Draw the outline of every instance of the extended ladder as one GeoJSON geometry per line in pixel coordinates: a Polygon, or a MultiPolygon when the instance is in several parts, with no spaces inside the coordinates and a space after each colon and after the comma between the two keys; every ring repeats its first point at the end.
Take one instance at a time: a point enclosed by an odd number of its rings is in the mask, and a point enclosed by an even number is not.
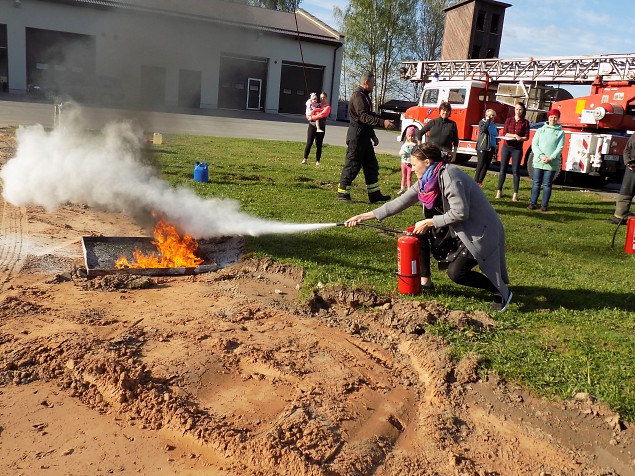
{"type": "Polygon", "coordinates": [[[491,82],[530,82],[572,84],[591,84],[598,75],[605,81],[624,80],[635,80],[635,53],[630,54],[592,55],[585,56],[529,58],[456,60],[448,61],[405,61],[400,71],[402,79],[414,82],[427,82],[434,79],[443,80],[458,80],[485,79],[485,73],[491,82]]]}

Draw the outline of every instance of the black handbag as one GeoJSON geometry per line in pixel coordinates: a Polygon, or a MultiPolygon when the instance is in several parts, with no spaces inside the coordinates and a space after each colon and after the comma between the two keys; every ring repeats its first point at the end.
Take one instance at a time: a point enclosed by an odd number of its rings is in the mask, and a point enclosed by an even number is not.
{"type": "Polygon", "coordinates": [[[431,227],[429,231],[430,250],[432,255],[438,263],[439,269],[447,269],[450,263],[454,261],[459,254],[465,249],[465,245],[463,243],[457,236],[453,236],[449,227],[443,227],[437,228],[431,227]]]}

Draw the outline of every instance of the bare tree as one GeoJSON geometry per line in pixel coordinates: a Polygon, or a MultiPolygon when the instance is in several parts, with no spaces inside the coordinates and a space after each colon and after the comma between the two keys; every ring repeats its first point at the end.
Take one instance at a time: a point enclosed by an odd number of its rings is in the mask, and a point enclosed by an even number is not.
{"type": "Polygon", "coordinates": [[[346,38],[343,88],[352,91],[357,83],[362,71],[367,70],[375,75],[377,85],[374,99],[376,107],[385,101],[389,95],[402,58],[402,53],[409,41],[415,16],[415,7],[418,0],[350,0],[348,6],[343,10],[335,8],[334,13],[346,38]]]}
{"type": "Polygon", "coordinates": [[[290,12],[294,12],[302,1],[303,0],[227,0],[233,3],[239,3],[254,6],[275,10],[280,11],[290,12]]]}
{"type": "Polygon", "coordinates": [[[445,14],[443,10],[455,2],[446,0],[421,0],[418,6],[416,26],[416,39],[413,51],[416,55],[416,60],[431,61],[439,59],[441,52],[444,30],[445,14]]]}
{"type": "MultiPolygon", "coordinates": [[[[419,0],[417,5],[416,18],[413,31],[412,40],[408,51],[404,51],[403,58],[407,61],[434,61],[440,58],[445,26],[445,14],[444,9],[459,1],[457,0],[419,0]]],[[[398,89],[402,96],[409,99],[417,100],[420,94],[421,84],[411,83],[406,84],[403,80],[401,85],[398,89]]]]}

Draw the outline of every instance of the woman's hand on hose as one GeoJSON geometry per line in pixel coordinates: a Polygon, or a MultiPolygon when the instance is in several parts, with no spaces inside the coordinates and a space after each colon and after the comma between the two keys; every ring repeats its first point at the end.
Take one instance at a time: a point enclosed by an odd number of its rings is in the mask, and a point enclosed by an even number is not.
{"type": "Polygon", "coordinates": [[[418,235],[422,235],[426,233],[430,228],[434,227],[434,223],[432,219],[425,219],[415,223],[413,234],[418,235]]]}
{"type": "Polygon", "coordinates": [[[357,215],[356,215],[348,219],[344,224],[347,227],[353,227],[364,221],[369,220],[375,218],[375,214],[371,211],[369,212],[364,213],[357,215]]]}

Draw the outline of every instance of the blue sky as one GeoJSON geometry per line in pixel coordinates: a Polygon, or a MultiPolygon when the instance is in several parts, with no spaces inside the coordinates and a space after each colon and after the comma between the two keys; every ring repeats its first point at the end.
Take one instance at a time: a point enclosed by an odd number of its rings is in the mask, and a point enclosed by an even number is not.
{"type": "MultiPolygon", "coordinates": [[[[502,0],[512,5],[506,11],[500,54],[500,58],[513,58],[535,56],[559,56],[626,53],[635,53],[635,0],[502,0]]],[[[342,9],[348,4],[348,0],[303,0],[299,6],[334,28],[338,27],[332,16],[332,8],[337,5],[342,9]]]]}

